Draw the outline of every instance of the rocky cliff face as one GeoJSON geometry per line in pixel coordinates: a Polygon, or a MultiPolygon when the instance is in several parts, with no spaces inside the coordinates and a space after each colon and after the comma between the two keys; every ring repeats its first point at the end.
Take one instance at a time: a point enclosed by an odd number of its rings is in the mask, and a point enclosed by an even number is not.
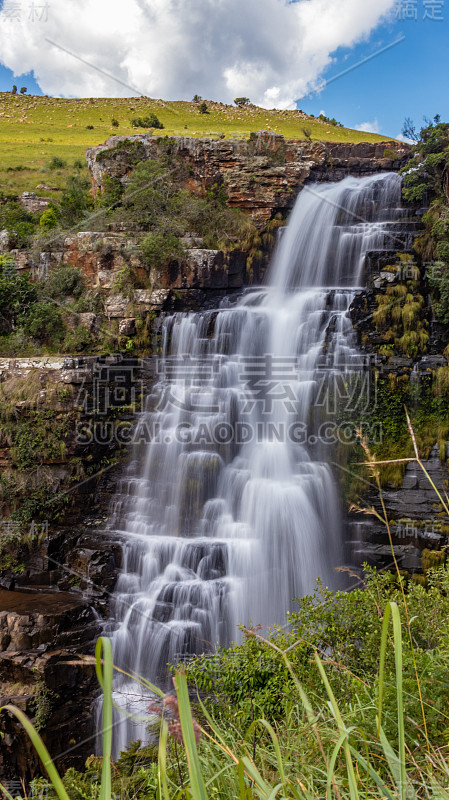
{"type": "MultiPolygon", "coordinates": [[[[151,362],[143,367],[136,358],[114,357],[0,359],[0,385],[8,398],[14,422],[0,425],[2,482],[0,513],[0,704],[15,703],[42,727],[43,738],[62,771],[72,764],[82,768],[86,758],[94,751],[95,735],[91,704],[99,688],[93,666],[82,657],[93,654],[96,640],[101,631],[101,619],[109,614],[109,594],[114,587],[121,560],[121,546],[104,533],[121,461],[128,456],[134,413],[154,379],[151,362]],[[17,386],[31,386],[25,401],[17,393],[17,386]],[[44,423],[50,424],[42,440],[36,434],[44,423]]],[[[39,760],[24,732],[13,718],[4,713],[0,720],[0,779],[32,779],[43,772],[39,760]]]]}
{"type": "Polygon", "coordinates": [[[102,192],[106,175],[125,181],[136,159],[143,160],[160,157],[169,148],[172,153],[185,160],[190,169],[189,188],[202,194],[214,185],[223,186],[227,194],[229,206],[243,209],[261,223],[271,218],[279,211],[284,212],[292,207],[299,190],[305,182],[322,181],[337,181],[350,174],[357,176],[390,170],[398,170],[409,157],[410,146],[399,142],[349,144],[287,140],[282,136],[260,131],[247,141],[196,139],[184,137],[164,138],[147,135],[138,135],[130,137],[116,136],[109,138],[105,144],[88,150],[87,159],[92,178],[93,193],[102,192]],[[126,142],[133,143],[131,152],[126,142]]]}

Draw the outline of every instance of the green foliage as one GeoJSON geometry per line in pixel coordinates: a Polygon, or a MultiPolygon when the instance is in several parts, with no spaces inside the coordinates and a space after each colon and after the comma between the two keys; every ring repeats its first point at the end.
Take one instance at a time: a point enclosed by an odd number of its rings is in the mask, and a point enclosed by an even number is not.
{"type": "Polygon", "coordinates": [[[31,237],[35,232],[38,222],[38,218],[26,211],[18,201],[5,199],[0,196],[0,230],[7,229],[14,247],[23,247],[27,245],[31,237]]]}
{"type": "Polygon", "coordinates": [[[419,141],[417,143],[413,157],[400,172],[403,176],[403,197],[410,202],[422,202],[427,195],[429,200],[444,197],[444,176],[449,163],[449,123],[443,123],[437,122],[421,129],[419,141]]]}
{"type": "Polygon", "coordinates": [[[147,265],[159,267],[165,263],[170,258],[181,258],[185,252],[179,237],[171,233],[157,232],[151,232],[146,234],[141,243],[141,249],[144,260],[147,265]]]}
{"type": "Polygon", "coordinates": [[[51,715],[52,707],[52,700],[54,693],[49,689],[44,680],[40,680],[36,686],[36,693],[34,699],[34,710],[35,714],[34,719],[34,726],[37,732],[44,730],[51,715]]]}
{"type": "Polygon", "coordinates": [[[25,94],[27,91],[27,87],[23,87],[25,86],[21,87],[20,92],[21,94],[25,94]]]}
{"type": "Polygon", "coordinates": [[[107,175],[103,178],[102,192],[97,202],[99,206],[109,208],[118,204],[123,196],[124,191],[124,187],[119,178],[107,175]]]}
{"type": "Polygon", "coordinates": [[[12,88],[11,92],[13,95],[17,94],[17,85],[14,84],[12,88]]]}
{"type": "Polygon", "coordinates": [[[65,334],[61,349],[63,352],[78,353],[89,351],[96,344],[89,330],[83,325],[79,325],[73,330],[67,330],[65,334]]]}
{"type": "MultiPolygon", "coordinates": [[[[306,597],[298,601],[298,610],[289,615],[289,629],[272,629],[269,639],[282,651],[292,647],[289,657],[295,674],[306,692],[321,708],[326,700],[319,672],[313,664],[313,652],[325,653],[326,669],[335,695],[344,713],[349,718],[357,695],[363,699],[365,685],[374,686],[379,664],[378,646],[382,624],[381,610],[387,602],[397,602],[403,622],[407,620],[403,593],[396,577],[366,568],[365,586],[349,592],[332,592],[319,584],[315,597],[306,597]]],[[[269,645],[248,631],[241,645],[222,649],[215,655],[193,657],[185,666],[187,678],[191,686],[206,694],[206,707],[220,717],[224,724],[245,730],[255,717],[262,716],[274,724],[288,718],[291,712],[295,684],[283,658],[269,645]]],[[[449,722],[443,712],[449,700],[449,685],[445,678],[445,664],[449,654],[449,642],[444,621],[449,613],[449,572],[446,567],[428,569],[428,590],[412,581],[405,585],[408,616],[413,622],[414,655],[417,660],[426,712],[428,730],[432,743],[445,745],[449,722]]],[[[409,718],[418,722],[421,714],[410,642],[404,643],[403,678],[409,718]]],[[[385,729],[391,740],[398,734],[394,717],[395,699],[395,675],[394,660],[391,653],[385,665],[385,729]]],[[[416,729],[412,723],[407,729],[407,743],[413,749],[416,745],[416,729]]],[[[374,736],[374,719],[370,732],[374,736]]]]}
{"type": "Polygon", "coordinates": [[[320,114],[318,118],[320,121],[325,122],[333,126],[338,127],[342,127],[342,124],[338,122],[335,118],[330,118],[324,114],[320,114]]]}
{"type": "Polygon", "coordinates": [[[84,289],[84,278],[79,268],[71,265],[63,265],[51,271],[42,286],[41,291],[43,298],[49,298],[60,300],[69,297],[80,298],[84,289]]]}
{"type": "Polygon", "coordinates": [[[66,447],[65,439],[66,439],[68,422],[67,418],[58,419],[56,411],[31,411],[26,418],[3,424],[0,430],[2,436],[10,442],[12,463],[19,469],[24,470],[39,465],[46,461],[58,460],[64,456],[66,447]]]}
{"type": "Polygon", "coordinates": [[[418,281],[410,280],[405,283],[400,283],[388,286],[385,293],[376,294],[377,308],[373,314],[373,321],[377,330],[382,336],[386,344],[394,344],[395,348],[409,357],[415,357],[426,351],[429,336],[427,332],[427,321],[424,316],[424,299],[422,295],[417,293],[418,281]]]}
{"type": "Polygon", "coordinates": [[[145,158],[145,150],[141,141],[132,140],[125,138],[127,139],[121,139],[114,148],[105,149],[99,152],[96,157],[96,161],[100,163],[109,160],[115,161],[125,156],[127,164],[134,166],[145,158]]]}
{"type": "Polygon", "coordinates": [[[61,340],[64,328],[62,317],[58,308],[54,303],[42,301],[35,302],[26,314],[22,314],[19,320],[26,334],[40,343],[50,343],[54,344],[61,340]]]}
{"type": "Polygon", "coordinates": [[[234,101],[235,105],[239,107],[243,107],[249,105],[251,100],[247,97],[236,97],[234,101]]]}
{"type": "MultiPolygon", "coordinates": [[[[261,639],[256,631],[249,631],[237,657],[243,663],[249,649],[271,654],[273,671],[282,675],[283,687],[271,723],[263,713],[263,706],[252,705],[247,729],[237,717],[240,703],[236,696],[234,707],[229,693],[215,705],[210,697],[206,704],[198,700],[203,726],[194,718],[184,669],[176,672],[174,680],[176,695],[162,697],[157,765],[154,750],[132,742],[114,765],[110,759],[112,708],[112,647],[103,636],[96,644],[96,671],[103,693],[103,757],[89,757],[84,775],[70,768],[62,780],[35,728],[20,710],[10,704],[4,708],[21,722],[47,769],[49,780],[35,782],[36,793],[63,800],[109,800],[110,796],[131,800],[173,800],[184,797],[199,799],[273,800],[276,795],[291,800],[312,800],[335,797],[354,800],[403,800],[419,796],[426,800],[447,800],[447,681],[443,669],[447,661],[447,631],[440,626],[447,613],[448,575],[442,570],[435,570],[429,592],[416,585],[410,587],[406,597],[402,588],[371,571],[366,589],[309,598],[305,613],[299,612],[292,622],[296,635],[274,630],[271,640],[261,639]],[[355,652],[368,660],[362,678],[338,660],[347,643],[346,627],[360,637],[351,642],[355,652]],[[165,710],[172,711],[167,720],[165,710]]],[[[140,678],[140,684],[160,698],[162,693],[140,678]]],[[[187,676],[192,677],[192,666],[197,660],[188,665],[187,676]]],[[[243,668],[239,680],[249,679],[243,668]]],[[[232,695],[236,681],[230,680],[232,695]]],[[[247,691],[255,698],[250,684],[247,691]]]]}
{"type": "Polygon", "coordinates": [[[199,106],[199,110],[198,108],[200,114],[205,114],[209,113],[207,104],[204,100],[199,106]]]}
{"type": "Polygon", "coordinates": [[[204,240],[205,247],[221,249],[246,248],[255,228],[250,218],[238,211],[228,208],[226,204],[226,194],[223,186],[213,185],[204,199],[194,195],[182,187],[188,177],[186,166],[171,155],[171,143],[169,139],[166,144],[166,155],[158,161],[154,160],[143,161],[132,171],[120,204],[111,214],[112,220],[117,223],[133,224],[150,234],[142,241],[142,251],[147,265],[160,266],[167,258],[183,256],[184,250],[179,240],[185,233],[194,232],[204,240]]]}
{"type": "Polygon", "coordinates": [[[63,159],[57,156],[54,156],[49,163],[48,167],[52,170],[61,169],[65,168],[67,166],[67,162],[63,159]]]}
{"type": "Polygon", "coordinates": [[[91,210],[93,205],[89,190],[90,184],[86,178],[79,176],[71,176],[68,180],[65,188],[62,193],[61,199],[58,208],[59,217],[61,224],[66,227],[70,227],[75,225],[91,210]]]}
{"type": "Polygon", "coordinates": [[[120,123],[119,122],[116,118],[113,117],[111,121],[112,128],[113,127],[114,127],[118,128],[120,123]]]}
{"type": "Polygon", "coordinates": [[[18,275],[12,268],[12,261],[5,255],[0,262],[0,336],[11,333],[21,316],[28,313],[37,300],[37,291],[35,286],[31,283],[28,275],[18,275]]]}
{"type": "Polygon", "coordinates": [[[132,119],[131,123],[132,127],[152,128],[159,129],[163,129],[164,125],[161,123],[156,114],[153,113],[148,116],[143,117],[139,117],[132,119]]]}
{"type": "MultiPolygon", "coordinates": [[[[432,267],[432,271],[429,277],[429,284],[435,291],[435,298],[433,305],[437,316],[444,325],[449,325],[449,263],[437,262],[432,267]]],[[[449,262],[449,257],[446,261],[449,262]]]]}
{"type": "Polygon", "coordinates": [[[56,207],[52,203],[41,215],[39,222],[40,227],[45,233],[57,227],[59,219],[56,207]]]}

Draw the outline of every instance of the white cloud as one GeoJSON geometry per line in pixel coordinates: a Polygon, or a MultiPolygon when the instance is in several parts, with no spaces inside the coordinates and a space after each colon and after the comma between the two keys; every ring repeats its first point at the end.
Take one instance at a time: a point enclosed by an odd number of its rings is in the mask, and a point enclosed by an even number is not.
{"type": "Polygon", "coordinates": [[[355,130],[366,132],[376,133],[381,134],[379,123],[376,117],[372,122],[364,122],[359,124],[355,126],[355,130]]]}
{"type": "Polygon", "coordinates": [[[398,140],[408,144],[415,144],[417,143],[413,140],[406,137],[401,133],[394,137],[398,140]]]}
{"type": "Polygon", "coordinates": [[[339,47],[350,47],[366,38],[390,12],[396,0],[373,0],[369,3],[351,0],[302,0],[292,3],[285,0],[127,0],[126,5],[116,0],[51,0],[48,9],[48,20],[29,20],[23,4],[22,20],[17,20],[10,13],[19,4],[6,0],[0,12],[0,48],[2,63],[18,75],[32,71],[44,93],[67,96],[130,96],[130,90],[48,43],[47,38],[148,96],[167,99],[190,99],[196,92],[207,98],[231,102],[235,96],[249,96],[254,103],[267,107],[287,108],[298,98],[320,85],[320,76],[332,60],[331,54],[339,47]]]}

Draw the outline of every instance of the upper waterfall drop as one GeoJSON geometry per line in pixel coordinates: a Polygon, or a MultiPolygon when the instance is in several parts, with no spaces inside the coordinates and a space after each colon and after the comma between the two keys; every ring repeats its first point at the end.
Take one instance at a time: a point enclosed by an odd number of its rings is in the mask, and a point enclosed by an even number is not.
{"type": "Polygon", "coordinates": [[[269,273],[270,285],[282,291],[310,287],[360,287],[363,278],[364,256],[370,250],[394,249],[396,245],[389,229],[392,222],[404,213],[401,207],[401,179],[396,173],[387,173],[363,178],[348,177],[336,184],[316,184],[305,186],[299,195],[269,273]]]}
{"type": "MultiPolygon", "coordinates": [[[[204,651],[238,638],[239,623],[269,625],[283,622],[295,598],[312,591],[317,577],[335,587],[335,567],[344,561],[340,504],[326,441],[319,434],[319,423],[324,413],[320,391],[329,377],[361,370],[363,363],[349,314],[355,288],[361,284],[364,256],[369,250],[394,249],[396,245],[391,223],[400,217],[401,180],[395,173],[345,179],[339,184],[307,186],[301,193],[275,251],[266,288],[247,291],[235,305],[228,299],[218,311],[172,315],[163,320],[159,378],[139,423],[152,431],[143,462],[132,463],[116,496],[112,525],[123,540],[124,561],[112,602],[109,627],[116,665],[156,681],[163,681],[165,666],[185,654],[204,651]]],[[[116,730],[115,748],[117,752],[131,740],[145,736],[145,723],[123,718],[116,730]]],[[[124,677],[116,687],[118,702],[131,709],[136,690],[124,677]]]]}

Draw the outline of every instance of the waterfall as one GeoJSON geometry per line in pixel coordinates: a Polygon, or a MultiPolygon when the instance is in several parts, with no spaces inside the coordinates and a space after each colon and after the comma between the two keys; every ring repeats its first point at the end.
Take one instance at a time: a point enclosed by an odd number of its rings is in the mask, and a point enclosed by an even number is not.
{"type": "MultiPolygon", "coordinates": [[[[190,653],[200,653],[239,639],[239,623],[265,626],[283,622],[295,599],[313,590],[318,575],[327,585],[336,586],[335,567],[344,562],[340,506],[335,480],[328,464],[330,449],[320,432],[326,413],[318,399],[330,376],[350,374],[364,366],[348,311],[356,289],[363,279],[364,256],[369,250],[396,249],[393,221],[400,217],[400,178],[392,173],[356,179],[349,177],[337,184],[309,186],[301,191],[286,229],[280,236],[265,288],[247,290],[236,302],[229,298],[214,312],[175,314],[163,320],[159,376],[138,424],[152,433],[143,459],[131,464],[116,496],[112,526],[123,541],[124,561],[114,594],[108,631],[113,638],[114,660],[122,668],[163,684],[167,665],[190,653]]],[[[144,712],[149,700],[140,698],[138,686],[123,679],[116,686],[116,701],[129,711],[144,712]]],[[[124,717],[114,728],[116,753],[132,739],[146,739],[144,723],[124,717]]]]}

